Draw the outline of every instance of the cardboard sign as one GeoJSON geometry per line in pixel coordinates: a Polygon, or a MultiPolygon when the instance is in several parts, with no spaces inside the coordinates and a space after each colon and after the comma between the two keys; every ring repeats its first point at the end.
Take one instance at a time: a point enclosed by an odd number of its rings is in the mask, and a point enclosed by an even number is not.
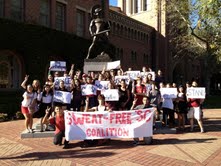
{"type": "Polygon", "coordinates": [[[97,86],[97,90],[104,90],[108,89],[108,88],[110,81],[100,81],[96,80],[95,83],[96,88],[97,86]]]}
{"type": "Polygon", "coordinates": [[[136,78],[140,76],[140,71],[128,71],[126,72],[130,79],[133,80],[138,79],[136,78]]]}
{"type": "Polygon", "coordinates": [[[60,81],[63,80],[64,82],[64,84],[67,89],[70,88],[71,82],[71,77],[69,76],[67,77],[54,77],[55,88],[58,88],[59,86],[60,81]]]}
{"type": "Polygon", "coordinates": [[[70,104],[71,102],[71,93],[70,92],[60,91],[55,91],[54,93],[53,100],[54,102],[58,102],[61,103],[70,104]]]}
{"type": "Polygon", "coordinates": [[[177,89],[178,88],[162,88],[160,89],[161,97],[164,98],[177,98],[177,92],[178,94],[177,89]]]}
{"type": "Polygon", "coordinates": [[[147,109],[135,110],[126,111],[100,112],[77,112],[69,111],[65,112],[65,137],[67,141],[74,140],[96,139],[111,138],[129,138],[144,137],[148,137],[153,135],[153,113],[154,111],[152,107],[147,109]]]}
{"type": "Polygon", "coordinates": [[[205,87],[189,87],[191,88],[187,88],[186,93],[187,98],[192,98],[201,99],[205,99],[206,93],[205,87]]]}
{"type": "Polygon", "coordinates": [[[91,95],[96,95],[97,93],[97,87],[91,84],[84,84],[86,85],[81,85],[81,88],[82,96],[91,95]]]}
{"type": "Polygon", "coordinates": [[[118,89],[109,89],[107,90],[102,90],[101,93],[102,94],[105,96],[105,101],[119,101],[119,93],[118,89]]]}
{"type": "Polygon", "coordinates": [[[119,85],[121,81],[121,80],[125,80],[127,85],[129,85],[130,80],[128,76],[126,75],[122,75],[124,76],[115,76],[114,80],[115,79],[114,81],[116,85],[119,85]]]}
{"type": "Polygon", "coordinates": [[[120,61],[116,61],[112,62],[108,62],[107,65],[106,70],[117,69],[121,68],[120,67],[120,61]]]}
{"type": "Polygon", "coordinates": [[[62,61],[50,61],[50,65],[49,70],[52,71],[66,71],[66,62],[62,61]]]}

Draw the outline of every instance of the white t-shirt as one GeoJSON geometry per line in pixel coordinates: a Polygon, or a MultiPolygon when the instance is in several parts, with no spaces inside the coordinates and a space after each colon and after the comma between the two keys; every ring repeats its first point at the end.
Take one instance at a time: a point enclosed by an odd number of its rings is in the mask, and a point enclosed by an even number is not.
{"type": "Polygon", "coordinates": [[[163,108],[168,108],[173,110],[174,108],[173,102],[171,98],[163,98],[162,107],[163,108]]]}
{"type": "Polygon", "coordinates": [[[43,92],[41,92],[41,93],[37,95],[37,97],[38,101],[42,101],[42,103],[46,103],[47,104],[52,102],[52,97],[54,97],[50,94],[49,94],[45,96],[43,96],[43,92]]]}
{"type": "Polygon", "coordinates": [[[23,94],[23,98],[24,98],[22,102],[22,106],[25,107],[26,107],[30,106],[33,100],[37,98],[37,94],[34,92],[30,93],[26,92],[23,94]]]}

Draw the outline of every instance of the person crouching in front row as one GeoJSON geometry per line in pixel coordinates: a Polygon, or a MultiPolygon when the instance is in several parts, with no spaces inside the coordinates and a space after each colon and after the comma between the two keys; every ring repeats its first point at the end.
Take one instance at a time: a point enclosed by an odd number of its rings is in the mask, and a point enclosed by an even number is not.
{"type": "MultiPolygon", "coordinates": [[[[139,105],[138,105],[135,107],[137,100],[137,98],[134,99],[133,104],[131,108],[131,110],[135,110],[142,109],[152,108],[152,106],[150,104],[150,98],[147,96],[143,96],[142,102],[144,103],[139,105]]],[[[151,136],[149,137],[144,137],[143,139],[145,143],[146,144],[150,144],[152,142],[152,138],[151,136]]],[[[133,145],[135,146],[139,145],[139,138],[134,138],[134,140],[133,145]]]]}
{"type": "MultiPolygon", "coordinates": [[[[54,142],[52,142],[56,145],[62,145],[62,140],[65,135],[65,125],[64,112],[61,106],[55,106],[55,115],[54,117],[50,117],[49,119],[48,115],[49,117],[50,108],[48,109],[46,109],[46,113],[44,117],[42,122],[44,123],[42,124],[54,124],[55,126],[55,131],[54,142]]],[[[68,148],[68,144],[69,142],[65,140],[64,141],[64,145],[63,149],[68,148]]]]}

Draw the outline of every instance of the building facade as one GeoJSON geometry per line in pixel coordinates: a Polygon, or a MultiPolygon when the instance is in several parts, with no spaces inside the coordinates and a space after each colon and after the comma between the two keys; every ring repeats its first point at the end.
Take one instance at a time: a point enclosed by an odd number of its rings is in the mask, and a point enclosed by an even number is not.
{"type": "MultiPolygon", "coordinates": [[[[148,66],[154,70],[161,69],[165,76],[166,80],[172,81],[173,77],[173,73],[180,73],[184,76],[182,78],[184,81],[186,67],[179,63],[171,64],[166,22],[166,14],[163,9],[164,5],[164,0],[154,1],[156,0],[118,0],[118,7],[109,7],[109,1],[99,0],[5,0],[0,0],[0,41],[1,43],[0,48],[0,111],[5,110],[19,109],[21,97],[20,85],[26,73],[30,75],[30,80],[39,79],[44,83],[47,73],[50,60],[65,60],[70,67],[70,63],[75,63],[78,68],[82,69],[84,60],[86,56],[88,48],[91,42],[91,38],[88,29],[91,19],[91,7],[98,4],[103,8],[105,18],[109,20],[111,24],[111,34],[109,38],[111,44],[115,46],[114,56],[113,60],[121,60],[123,69],[126,70],[130,67],[135,70],[141,70],[142,66],[148,66]],[[18,98],[12,97],[18,94],[18,98]],[[174,71],[175,68],[179,72],[174,71]],[[7,103],[15,103],[10,105],[7,103]],[[5,98],[9,95],[8,99],[5,98]]],[[[195,67],[196,73],[199,69],[199,67],[195,67]]]]}

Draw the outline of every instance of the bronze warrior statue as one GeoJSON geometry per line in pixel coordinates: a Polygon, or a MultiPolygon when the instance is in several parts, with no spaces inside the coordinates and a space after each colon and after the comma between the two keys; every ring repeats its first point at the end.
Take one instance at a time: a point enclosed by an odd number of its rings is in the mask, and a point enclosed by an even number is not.
{"type": "Polygon", "coordinates": [[[105,44],[108,44],[108,37],[110,30],[110,25],[108,21],[105,21],[103,17],[102,16],[102,10],[100,6],[99,5],[95,5],[97,6],[92,7],[91,12],[92,19],[89,27],[89,31],[93,39],[92,43],[88,50],[88,53],[86,59],[89,59],[91,52],[91,51],[97,42],[100,41],[105,44]]]}

